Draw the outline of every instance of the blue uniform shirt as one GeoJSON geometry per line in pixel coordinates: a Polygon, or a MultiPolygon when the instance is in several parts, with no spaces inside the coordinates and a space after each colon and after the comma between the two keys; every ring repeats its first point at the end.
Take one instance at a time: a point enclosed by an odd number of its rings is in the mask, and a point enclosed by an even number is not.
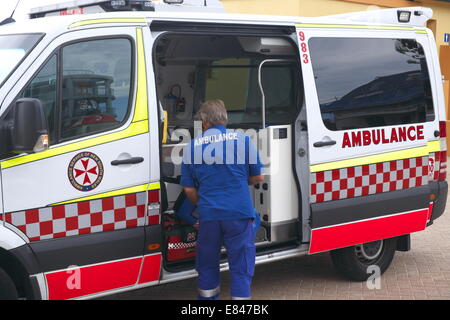
{"type": "Polygon", "coordinates": [[[262,165],[256,148],[252,145],[249,136],[229,130],[221,125],[211,127],[193,140],[185,148],[183,154],[181,185],[185,187],[197,187],[199,200],[197,210],[200,221],[223,220],[253,218],[255,210],[252,204],[248,184],[249,177],[261,174],[262,165]]]}

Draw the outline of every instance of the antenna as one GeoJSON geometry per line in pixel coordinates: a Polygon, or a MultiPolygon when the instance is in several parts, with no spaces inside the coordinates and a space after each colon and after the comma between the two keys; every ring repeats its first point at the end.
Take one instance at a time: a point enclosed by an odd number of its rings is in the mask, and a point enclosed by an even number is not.
{"type": "Polygon", "coordinates": [[[10,18],[13,19],[13,15],[14,15],[17,8],[21,1],[22,0],[18,0],[14,9],[12,13],[10,18]]]}
{"type": "Polygon", "coordinates": [[[1,22],[0,21],[0,26],[5,25],[7,24],[16,22],[13,18],[15,12],[18,6],[21,1],[22,0],[18,0],[10,17],[8,18],[7,18],[1,22]]]}

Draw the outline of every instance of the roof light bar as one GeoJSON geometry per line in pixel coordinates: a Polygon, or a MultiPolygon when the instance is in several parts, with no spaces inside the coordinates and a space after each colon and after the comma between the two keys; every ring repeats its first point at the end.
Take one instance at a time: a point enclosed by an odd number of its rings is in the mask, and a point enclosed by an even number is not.
{"type": "Polygon", "coordinates": [[[126,1],[124,0],[112,0],[110,3],[111,7],[114,9],[120,9],[122,7],[126,6],[126,1]]]}
{"type": "Polygon", "coordinates": [[[147,11],[170,12],[205,12],[224,13],[226,12],[220,0],[69,0],[61,2],[39,7],[31,8],[29,14],[31,19],[54,16],[78,14],[91,14],[108,12],[131,11],[147,11]]]}
{"type": "Polygon", "coordinates": [[[111,0],[110,5],[113,10],[134,11],[138,10],[147,11],[154,11],[154,4],[149,0],[111,0]]]}

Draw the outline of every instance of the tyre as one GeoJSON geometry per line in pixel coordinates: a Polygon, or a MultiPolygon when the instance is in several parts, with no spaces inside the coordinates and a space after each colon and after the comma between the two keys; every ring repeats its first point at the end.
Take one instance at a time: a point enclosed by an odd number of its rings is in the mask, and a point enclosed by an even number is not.
{"type": "Polygon", "coordinates": [[[373,269],[369,268],[371,266],[377,266],[380,271],[380,275],[384,273],[391,263],[396,250],[397,241],[396,237],[388,239],[380,240],[344,248],[331,251],[331,257],[334,265],[339,272],[348,279],[358,281],[366,281],[373,273],[373,269]]]}
{"type": "Polygon", "coordinates": [[[18,298],[18,293],[15,285],[13,281],[9,275],[1,268],[0,269],[0,300],[17,300],[18,298]]]}

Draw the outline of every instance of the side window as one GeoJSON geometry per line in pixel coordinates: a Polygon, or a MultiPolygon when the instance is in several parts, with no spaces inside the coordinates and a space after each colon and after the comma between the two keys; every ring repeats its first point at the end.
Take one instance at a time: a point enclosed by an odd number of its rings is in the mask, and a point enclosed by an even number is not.
{"type": "Polygon", "coordinates": [[[313,38],[309,41],[311,52],[311,58],[323,122],[329,130],[343,130],[426,122],[434,120],[434,116],[431,88],[426,60],[423,48],[416,40],[408,39],[313,38]]]}
{"type": "Polygon", "coordinates": [[[132,49],[131,42],[126,39],[104,39],[81,42],[69,45],[62,49],[62,94],[61,117],[61,139],[66,140],[75,138],[89,134],[107,130],[118,126],[124,121],[127,114],[130,100],[132,67],[132,49]]]}
{"type": "Polygon", "coordinates": [[[55,121],[57,93],[57,56],[53,55],[50,59],[35,76],[19,96],[21,98],[35,98],[40,100],[44,107],[49,129],[50,143],[54,143],[57,139],[55,121]]]}
{"type": "Polygon", "coordinates": [[[238,59],[225,59],[212,62],[207,72],[205,100],[217,99],[219,96],[224,102],[228,111],[234,111],[245,110],[246,100],[247,100],[249,76],[249,67],[251,63],[250,59],[244,58],[238,59]]]}
{"type": "Polygon", "coordinates": [[[280,110],[278,109],[289,107],[295,104],[293,82],[293,73],[289,66],[269,66],[262,69],[262,84],[266,98],[266,107],[269,112],[280,110]]]}
{"type": "MultiPolygon", "coordinates": [[[[262,117],[262,110],[261,105],[262,97],[259,85],[258,74],[258,67],[261,60],[244,58],[226,59],[214,61],[206,68],[206,75],[204,101],[219,98],[224,101],[228,112],[229,126],[254,125],[260,125],[262,117]]],[[[262,68],[261,76],[266,106],[266,123],[273,125],[290,123],[297,113],[296,94],[295,90],[296,86],[297,68],[296,63],[279,62],[281,63],[269,63],[262,68]]]]}

